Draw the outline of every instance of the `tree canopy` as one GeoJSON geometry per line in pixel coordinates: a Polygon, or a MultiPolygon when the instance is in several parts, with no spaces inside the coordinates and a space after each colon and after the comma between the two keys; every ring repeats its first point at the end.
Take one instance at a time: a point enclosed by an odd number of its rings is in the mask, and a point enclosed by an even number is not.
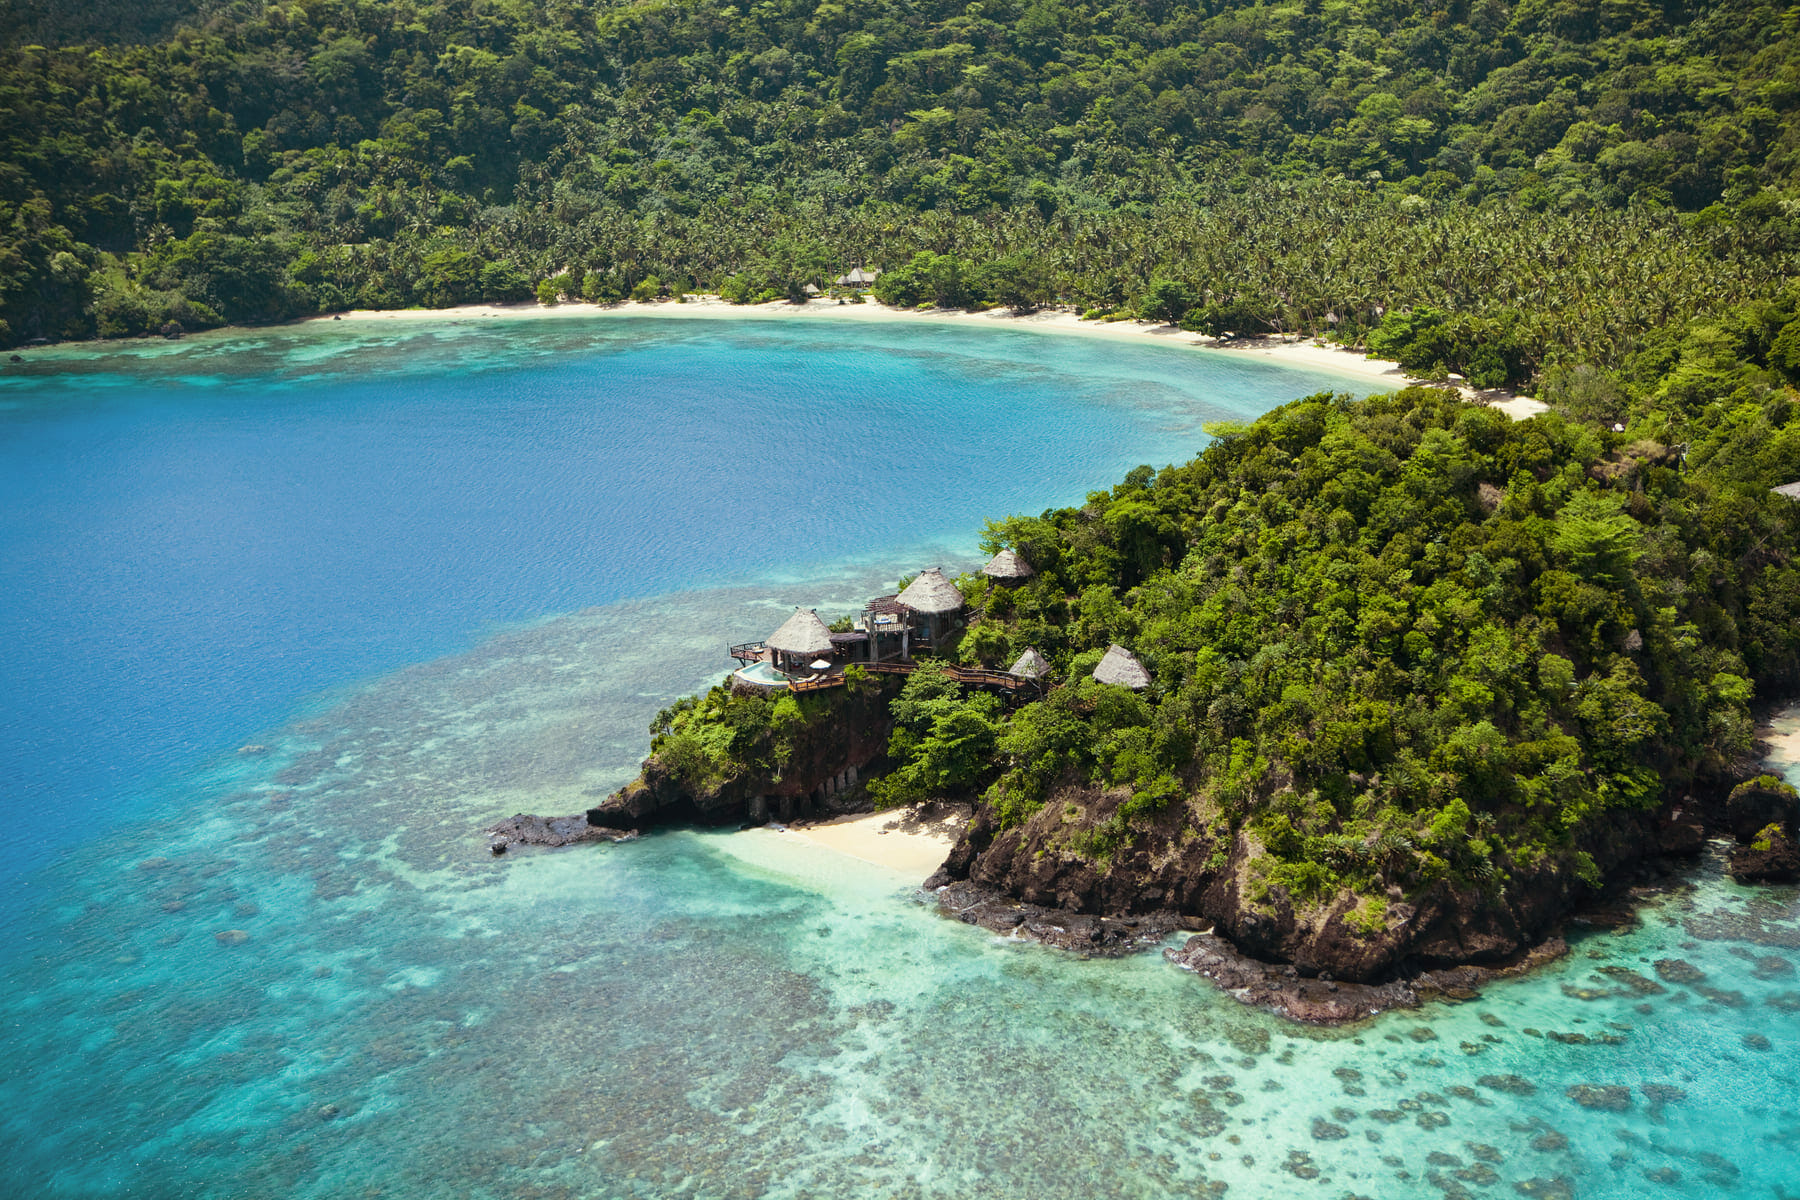
{"type": "Polygon", "coordinates": [[[1648,331],[1776,291],[1795,270],[1800,59],[1788,10],[1755,0],[1691,3],[1272,4],[1242,0],[1116,5],[1048,0],[582,4],[567,0],[331,0],[59,7],[14,0],[0,77],[0,340],[128,334],[362,306],[669,294],[702,286],[744,300],[798,296],[857,262],[900,270],[886,293],[908,303],[1030,306],[1060,300],[1105,315],[1145,315],[1212,332],[1319,331],[1357,342],[1390,320],[1429,308],[1383,343],[1413,363],[1486,381],[1517,380],[1556,362],[1618,364],[1648,331]]]}
{"type": "Polygon", "coordinates": [[[1187,465],[1139,469],[1080,506],[990,521],[982,549],[1016,548],[1037,570],[1024,584],[1001,588],[978,574],[958,581],[976,613],[956,652],[965,663],[1002,670],[1028,646],[1048,657],[1062,686],[1013,710],[930,669],[914,674],[893,706],[892,773],[870,788],[878,801],[979,798],[1004,830],[1065,799],[1109,791],[1118,799],[1104,824],[1070,821],[1055,851],[1103,864],[1141,839],[1187,829],[1219,846],[1251,839],[1253,888],[1303,906],[1358,895],[1376,912],[1390,889],[1502,889],[1522,872],[1598,882],[1594,849],[1634,814],[1725,794],[1753,753],[1752,699],[1800,695],[1800,504],[1770,489],[1800,477],[1800,416],[1788,363],[1775,349],[1800,320],[1800,291],[1669,332],[1620,372],[1584,381],[1579,401],[1522,423],[1443,389],[1416,388],[1363,401],[1321,393],[1247,424],[1215,427],[1213,444],[1187,465]],[[1132,648],[1154,678],[1142,695],[1088,677],[1110,643],[1132,648]],[[1608,396],[1603,414],[1580,411],[1594,393],[1608,396]]]}

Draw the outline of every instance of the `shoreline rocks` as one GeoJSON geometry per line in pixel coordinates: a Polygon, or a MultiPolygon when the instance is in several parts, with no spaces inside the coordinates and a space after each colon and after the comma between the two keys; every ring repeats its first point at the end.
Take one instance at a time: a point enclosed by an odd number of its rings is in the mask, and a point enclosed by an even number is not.
{"type": "Polygon", "coordinates": [[[1730,791],[1726,806],[1727,824],[1737,844],[1730,852],[1728,870],[1739,883],[1800,883],[1800,793],[1776,775],[1764,774],[1738,784],[1730,791]]]}
{"type": "Polygon", "coordinates": [[[1090,957],[1121,957],[1153,948],[1181,926],[1181,919],[1171,911],[1126,917],[1106,917],[1020,902],[964,881],[934,886],[929,880],[919,895],[935,904],[944,915],[1003,936],[1023,938],[1090,957]]]}
{"type": "MultiPolygon", "coordinates": [[[[1459,1001],[1477,998],[1480,988],[1493,980],[1518,976],[1568,954],[1568,945],[1555,935],[1504,964],[1491,966],[1464,965],[1421,971],[1386,982],[1368,983],[1335,980],[1329,973],[1304,974],[1295,965],[1263,961],[1245,954],[1226,939],[1210,931],[1189,937],[1184,946],[1162,948],[1165,961],[1202,977],[1238,1001],[1304,1024],[1335,1025],[1364,1020],[1395,1008],[1413,1009],[1432,999],[1459,1001]]],[[[1089,957],[1120,957],[1153,949],[1192,920],[1170,911],[1107,917],[1022,902],[968,881],[941,882],[934,877],[918,894],[923,901],[935,904],[943,915],[1006,937],[1018,938],[1089,957]]]]}
{"type": "Polygon", "coordinates": [[[1395,1008],[1417,1008],[1422,1001],[1418,993],[1403,981],[1382,984],[1340,983],[1327,977],[1304,978],[1293,966],[1266,963],[1242,954],[1230,942],[1211,933],[1193,935],[1181,949],[1164,949],[1163,956],[1171,964],[1205,978],[1242,1003],[1308,1024],[1337,1024],[1365,1019],[1395,1008]]]}
{"type": "Polygon", "coordinates": [[[594,821],[595,810],[583,814],[548,818],[531,814],[517,814],[485,829],[482,834],[487,837],[490,851],[495,857],[505,854],[512,845],[526,845],[560,847],[577,843],[602,841],[616,843],[634,840],[641,835],[635,830],[623,830],[599,824],[594,821]]]}

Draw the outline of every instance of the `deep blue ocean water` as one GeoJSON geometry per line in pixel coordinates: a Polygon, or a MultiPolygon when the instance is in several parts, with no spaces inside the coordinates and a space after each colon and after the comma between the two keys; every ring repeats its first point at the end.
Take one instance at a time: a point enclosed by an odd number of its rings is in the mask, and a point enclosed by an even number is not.
{"type": "MultiPolygon", "coordinates": [[[[804,583],[880,567],[890,575],[932,556],[971,555],[983,519],[1077,500],[1141,462],[1186,459],[1203,443],[1202,421],[1248,414],[1335,381],[1216,357],[1034,334],[874,323],[613,319],[419,325],[313,325],[253,335],[232,332],[170,345],[52,350],[0,375],[0,651],[0,815],[70,821],[119,805],[198,759],[236,746],[307,698],[370,673],[467,645],[485,629],[623,599],[775,579],[804,583]]],[[[734,623],[711,630],[715,642],[768,632],[734,623]]]]}
{"type": "Polygon", "coordinates": [[[1791,1066],[1800,1040],[1800,915],[1794,889],[1738,889],[1707,864],[1631,931],[1583,936],[1568,960],[1475,1000],[1318,1032],[1249,1011],[1151,956],[1101,964],[1010,943],[933,916],[901,878],[772,833],[668,833],[631,845],[489,859],[478,828],[513,811],[575,812],[631,774],[655,708],[722,675],[726,642],[769,632],[796,602],[844,610],[923,564],[968,565],[982,518],[1076,501],[1136,465],[1186,459],[1209,419],[1244,416],[1340,381],[1178,348],[920,324],[612,319],[311,326],[142,346],[56,349],[0,372],[0,799],[14,833],[0,903],[8,932],[0,957],[0,1196],[1091,1197],[1800,1196],[1800,1095],[1791,1066]],[[1679,958],[1704,977],[1664,980],[1654,964],[1679,958]]]}

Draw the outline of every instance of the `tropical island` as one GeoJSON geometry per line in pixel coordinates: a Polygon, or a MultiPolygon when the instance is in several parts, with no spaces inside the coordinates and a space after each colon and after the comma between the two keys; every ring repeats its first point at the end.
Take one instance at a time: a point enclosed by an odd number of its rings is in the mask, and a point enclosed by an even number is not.
{"type": "Polygon", "coordinates": [[[965,883],[1005,901],[1109,918],[1164,915],[1162,926],[1210,924],[1242,952],[1326,978],[1371,983],[1449,966],[1516,962],[1648,859],[1697,854],[1708,836],[1734,836],[1731,870],[1744,880],[1800,879],[1795,790],[1755,768],[1753,699],[1800,692],[1800,501],[1790,480],[1800,448],[1789,383],[1764,367],[1736,373],[1751,434],[1682,410],[1666,375],[1638,401],[1629,434],[1554,415],[1518,422],[1442,389],[1416,388],[1363,401],[1323,393],[1230,428],[1190,464],[1137,471],[1081,506],[988,524],[989,567],[952,582],[933,569],[832,627],[803,609],[765,640],[732,647],[747,668],[659,715],[644,776],[589,814],[596,825],[758,821],[817,811],[852,785],[881,807],[950,799],[974,802],[974,818],[929,887],[965,883]]]}
{"type": "Polygon", "coordinates": [[[555,0],[92,5],[79,12],[13,0],[0,72],[0,344],[144,336],[366,308],[671,299],[706,290],[732,303],[802,302],[835,286],[903,308],[1069,308],[1094,321],[1151,320],[1210,335],[1307,334],[1368,350],[1430,379],[1529,388],[1552,411],[1523,423],[1431,388],[1357,401],[1321,394],[1228,428],[1192,463],[1138,470],[1080,506],[993,521],[983,547],[1026,565],[1029,577],[948,579],[965,604],[882,671],[874,608],[836,633],[863,633],[868,657],[825,686],[718,688],[659,717],[644,778],[596,811],[633,827],[676,816],[755,817],[754,802],[852,786],[880,805],[959,797],[977,807],[944,875],[1013,899],[1106,917],[1164,912],[1209,922],[1246,952],[1352,981],[1521,954],[1642,860],[1729,831],[1742,878],[1790,878],[1798,871],[1793,790],[1753,772],[1757,705],[1800,694],[1800,410],[1799,34],[1767,3],[1361,5],[994,3],[571,4],[555,0]],[[1093,675],[1115,646],[1142,670],[1141,686],[1093,675]]]}

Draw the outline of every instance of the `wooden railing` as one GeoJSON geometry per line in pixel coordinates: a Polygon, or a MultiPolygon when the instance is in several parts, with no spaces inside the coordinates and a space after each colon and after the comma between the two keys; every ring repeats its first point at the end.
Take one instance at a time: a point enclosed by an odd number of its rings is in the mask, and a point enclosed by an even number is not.
{"type": "Polygon", "coordinates": [[[1029,678],[1008,673],[978,668],[966,668],[948,664],[944,667],[945,675],[960,683],[977,686],[995,686],[1010,689],[1036,685],[1037,681],[1029,678]]]}
{"type": "MultiPolygon", "coordinates": [[[[1010,691],[1025,689],[1041,692],[1047,687],[1043,680],[980,668],[970,668],[944,663],[942,668],[946,676],[958,683],[970,686],[998,687],[1010,691]]],[[[921,667],[920,662],[909,660],[851,664],[873,674],[911,675],[921,667]]],[[[840,686],[845,682],[842,674],[836,673],[819,677],[791,681],[790,686],[796,693],[840,686]]]]}

